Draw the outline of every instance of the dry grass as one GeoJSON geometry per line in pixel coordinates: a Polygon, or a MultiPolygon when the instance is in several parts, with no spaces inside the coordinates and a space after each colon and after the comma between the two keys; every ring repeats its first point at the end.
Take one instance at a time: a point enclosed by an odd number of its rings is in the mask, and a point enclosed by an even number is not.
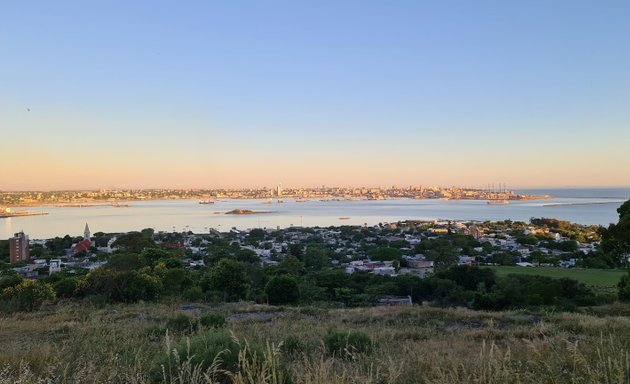
{"type": "Polygon", "coordinates": [[[0,383],[200,383],[300,383],[304,384],[373,383],[630,383],[630,319],[616,314],[628,311],[615,305],[606,315],[606,309],[594,309],[584,313],[562,313],[490,312],[419,307],[409,308],[371,308],[327,311],[245,305],[233,305],[217,308],[227,314],[264,312],[275,316],[237,316],[228,326],[238,346],[238,363],[226,372],[220,353],[214,361],[200,362],[194,359],[196,351],[183,348],[203,330],[188,336],[147,337],[146,329],[151,326],[164,326],[167,320],[182,312],[178,303],[119,305],[99,309],[78,303],[65,303],[33,313],[23,313],[0,317],[0,383]],[[371,336],[376,346],[375,352],[367,355],[357,354],[349,358],[333,358],[327,352],[322,340],[329,329],[361,331],[371,336]],[[151,372],[159,361],[166,361],[176,369],[163,371],[157,380],[151,372]],[[293,349],[289,354],[284,347],[284,341],[293,338],[293,349]]]}

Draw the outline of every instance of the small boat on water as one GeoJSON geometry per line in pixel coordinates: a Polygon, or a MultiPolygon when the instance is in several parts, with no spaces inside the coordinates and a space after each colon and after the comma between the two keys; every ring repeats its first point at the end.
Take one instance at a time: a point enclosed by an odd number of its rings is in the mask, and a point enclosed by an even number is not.
{"type": "Polygon", "coordinates": [[[487,203],[489,205],[506,205],[510,203],[509,200],[488,200],[487,203]]]}
{"type": "Polygon", "coordinates": [[[206,200],[201,200],[200,199],[199,204],[214,204],[214,201],[208,199],[206,200]]]}

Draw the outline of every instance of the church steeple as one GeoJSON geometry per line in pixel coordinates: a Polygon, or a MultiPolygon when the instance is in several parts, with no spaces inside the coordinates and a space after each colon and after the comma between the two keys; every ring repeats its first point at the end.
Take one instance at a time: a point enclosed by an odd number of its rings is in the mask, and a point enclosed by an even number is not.
{"type": "Polygon", "coordinates": [[[89,240],[90,240],[91,236],[90,230],[88,224],[86,223],[84,231],[84,239],[89,240]]]}

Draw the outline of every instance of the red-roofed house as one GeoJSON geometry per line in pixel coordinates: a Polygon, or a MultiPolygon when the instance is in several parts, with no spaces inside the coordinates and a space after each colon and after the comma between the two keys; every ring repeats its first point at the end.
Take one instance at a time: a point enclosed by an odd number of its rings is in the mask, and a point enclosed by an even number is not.
{"type": "Polygon", "coordinates": [[[76,245],[74,249],[74,253],[76,254],[84,251],[88,251],[92,246],[92,242],[88,239],[85,239],[76,244],[76,245]]]}

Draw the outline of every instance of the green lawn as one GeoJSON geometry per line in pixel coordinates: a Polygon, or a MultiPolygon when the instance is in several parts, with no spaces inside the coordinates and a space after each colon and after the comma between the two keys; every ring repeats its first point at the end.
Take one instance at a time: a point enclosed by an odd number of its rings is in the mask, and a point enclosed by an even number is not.
{"type": "Polygon", "coordinates": [[[626,272],[619,270],[585,269],[577,269],[573,268],[569,269],[550,267],[529,267],[507,266],[498,266],[494,267],[488,267],[495,269],[500,277],[509,274],[520,274],[537,275],[558,278],[568,277],[589,285],[599,287],[615,287],[621,277],[626,272]]]}

